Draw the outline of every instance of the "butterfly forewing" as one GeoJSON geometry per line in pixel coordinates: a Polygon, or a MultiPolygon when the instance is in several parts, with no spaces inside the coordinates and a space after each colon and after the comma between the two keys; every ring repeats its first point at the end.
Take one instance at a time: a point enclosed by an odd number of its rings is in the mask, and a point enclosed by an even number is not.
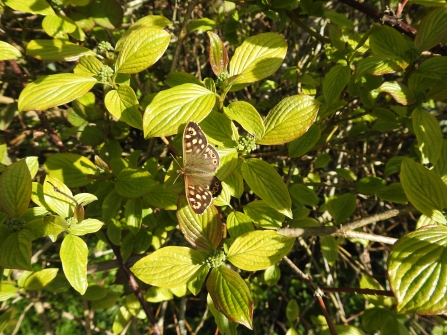
{"type": "Polygon", "coordinates": [[[183,159],[184,167],[180,170],[184,174],[185,182],[185,187],[188,203],[196,214],[202,214],[211,203],[213,197],[218,196],[222,189],[221,182],[214,174],[218,167],[220,161],[218,153],[216,149],[208,143],[205,135],[197,123],[191,121],[186,125],[183,136],[183,159]]]}

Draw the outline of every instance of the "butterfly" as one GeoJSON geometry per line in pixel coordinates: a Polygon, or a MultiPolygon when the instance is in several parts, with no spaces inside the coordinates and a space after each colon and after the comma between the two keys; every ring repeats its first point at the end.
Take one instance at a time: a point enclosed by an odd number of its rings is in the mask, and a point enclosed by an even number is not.
{"type": "Polygon", "coordinates": [[[218,167],[220,162],[219,154],[213,146],[209,144],[203,131],[197,123],[190,121],[185,127],[183,135],[183,167],[178,172],[184,174],[186,196],[188,202],[195,214],[202,215],[210,205],[213,197],[217,197],[221,193],[222,189],[221,182],[214,174],[218,167]]]}

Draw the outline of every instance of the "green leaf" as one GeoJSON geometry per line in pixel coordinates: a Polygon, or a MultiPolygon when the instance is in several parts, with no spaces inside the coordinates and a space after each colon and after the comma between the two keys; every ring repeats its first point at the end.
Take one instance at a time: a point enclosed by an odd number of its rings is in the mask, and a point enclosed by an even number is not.
{"type": "Polygon", "coordinates": [[[117,292],[109,291],[106,295],[106,296],[100,299],[92,301],[91,306],[94,310],[98,310],[110,308],[116,305],[118,299],[119,299],[121,294],[117,292]]]}
{"type": "Polygon", "coordinates": [[[253,327],[252,321],[253,313],[253,307],[254,303],[247,285],[237,272],[222,266],[221,266],[212,270],[208,278],[206,286],[216,308],[228,318],[232,321],[237,322],[242,324],[250,329],[253,327]]]}
{"type": "Polygon", "coordinates": [[[165,84],[170,87],[178,86],[184,84],[190,83],[191,84],[195,84],[201,86],[203,86],[203,82],[198,79],[193,75],[185,72],[179,71],[177,72],[170,72],[166,77],[165,84]]]}
{"type": "Polygon", "coordinates": [[[447,228],[443,226],[437,227],[422,228],[399,239],[393,246],[388,261],[388,271],[391,287],[398,301],[397,310],[398,313],[418,313],[431,315],[436,314],[443,313],[447,304],[447,295],[445,294],[446,282],[445,271],[446,273],[447,255],[445,252],[447,245],[447,228]]]}
{"type": "Polygon", "coordinates": [[[356,199],[355,195],[350,193],[345,193],[347,194],[338,195],[330,197],[326,202],[327,209],[330,214],[334,219],[335,223],[339,224],[345,221],[354,213],[356,206],[356,199]]]}
{"type": "Polygon", "coordinates": [[[386,74],[392,73],[403,70],[407,68],[409,64],[403,59],[397,58],[393,59],[388,56],[371,56],[362,59],[358,61],[355,74],[356,80],[360,79],[363,75],[367,74],[371,74],[376,76],[380,76],[386,74]]]}
{"type": "Polygon", "coordinates": [[[159,60],[169,45],[171,35],[162,29],[142,26],[134,30],[128,35],[123,43],[119,54],[115,64],[115,72],[120,73],[129,73],[129,74],[141,72],[149,67],[159,60]]]}
{"type": "Polygon", "coordinates": [[[33,220],[27,223],[25,227],[32,232],[35,238],[47,236],[54,242],[57,240],[59,234],[67,230],[68,226],[65,220],[59,216],[49,216],[45,216],[42,221],[42,219],[33,220]]]}
{"type": "Polygon", "coordinates": [[[381,178],[373,176],[368,176],[370,177],[365,177],[356,182],[356,191],[363,194],[369,195],[378,193],[379,191],[385,187],[386,183],[386,181],[381,178]]]}
{"type": "Polygon", "coordinates": [[[59,270],[58,268],[49,268],[39,271],[35,272],[28,277],[25,282],[24,287],[27,290],[41,290],[55,278],[59,270]]]}
{"type": "MultiPolygon", "coordinates": [[[[3,281],[1,285],[0,296],[0,301],[2,302],[7,300],[15,296],[16,296],[18,289],[15,285],[9,284],[4,282],[3,281]]],[[[3,313],[0,317],[0,331],[2,331],[1,322],[1,318],[2,318],[4,314],[3,313]]]]}
{"type": "Polygon", "coordinates": [[[171,291],[165,288],[153,287],[152,287],[147,291],[145,292],[144,297],[148,302],[155,303],[170,300],[172,300],[174,297],[171,291]]]}
{"type": "Polygon", "coordinates": [[[369,308],[365,310],[362,316],[361,315],[362,324],[366,331],[373,331],[377,330],[382,326],[386,325],[390,319],[390,313],[389,309],[384,308],[380,307],[372,307],[374,308],[369,308]]]}
{"type": "Polygon", "coordinates": [[[64,275],[60,273],[58,273],[55,278],[49,284],[44,287],[45,290],[54,293],[59,293],[64,292],[70,289],[71,288],[70,284],[64,275]]]}
{"type": "Polygon", "coordinates": [[[26,229],[22,229],[9,235],[0,247],[0,266],[4,268],[11,269],[18,269],[32,271],[31,260],[32,253],[31,252],[31,248],[32,240],[34,240],[34,235],[30,231],[26,229]]]}
{"type": "Polygon", "coordinates": [[[269,267],[264,271],[264,275],[263,278],[265,283],[269,286],[273,286],[277,284],[281,276],[281,272],[279,267],[275,264],[269,267]]]}
{"type": "Polygon", "coordinates": [[[442,179],[433,171],[425,168],[421,165],[409,159],[405,159],[402,163],[400,177],[403,188],[408,199],[415,208],[427,216],[440,223],[447,224],[447,220],[443,214],[443,210],[447,207],[447,185],[443,183],[442,179]]]}
{"type": "Polygon", "coordinates": [[[340,98],[340,95],[350,80],[351,75],[351,71],[349,66],[339,65],[334,65],[325,76],[323,80],[323,94],[326,104],[330,104],[334,102],[340,98]]]}
{"type": "Polygon", "coordinates": [[[90,233],[94,233],[98,231],[102,228],[103,224],[104,223],[96,219],[93,219],[89,218],[91,219],[86,219],[81,222],[77,224],[72,224],[68,230],[69,233],[75,235],[80,236],[85,235],[90,233]]]}
{"type": "Polygon", "coordinates": [[[257,110],[252,105],[247,102],[243,101],[236,101],[229,104],[228,107],[224,108],[224,113],[232,120],[236,121],[249,133],[253,135],[257,138],[262,138],[265,132],[265,128],[261,117],[257,110]]]}
{"type": "Polygon", "coordinates": [[[107,93],[104,102],[107,109],[110,113],[118,119],[122,121],[135,128],[142,130],[142,116],[139,110],[139,103],[135,94],[135,93],[131,87],[124,85],[120,85],[117,90],[112,90],[107,93]]]}
{"type": "Polygon", "coordinates": [[[264,121],[265,125],[265,134],[263,138],[257,140],[257,144],[272,145],[281,144],[292,141],[304,134],[314,122],[319,108],[320,103],[311,96],[303,95],[296,95],[294,96],[286,97],[271,110],[264,121]]]}
{"type": "Polygon", "coordinates": [[[38,77],[38,79],[33,82],[28,84],[22,91],[19,97],[18,102],[19,111],[40,110],[46,110],[52,107],[68,103],[82,96],[90,90],[98,80],[88,75],[84,75],[68,73],[38,77]]]}
{"type": "Polygon", "coordinates": [[[207,304],[210,311],[213,315],[216,323],[221,334],[230,335],[237,335],[237,329],[238,323],[236,323],[232,321],[225,317],[222,313],[218,311],[214,305],[214,304],[210,295],[208,293],[207,298],[207,304]]]}
{"type": "Polygon", "coordinates": [[[279,261],[283,257],[289,253],[296,239],[284,236],[272,231],[261,231],[259,230],[246,233],[235,239],[227,254],[227,260],[240,269],[248,271],[252,271],[263,270],[279,261]]]}
{"type": "Polygon", "coordinates": [[[318,155],[316,159],[315,160],[314,165],[316,169],[319,169],[327,167],[327,166],[332,160],[332,159],[331,155],[325,153],[321,153],[323,154],[318,155]]]}
{"type": "MultiPolygon", "coordinates": [[[[217,27],[218,27],[218,23],[215,21],[208,18],[202,18],[200,19],[196,19],[190,20],[190,21],[187,28],[188,32],[194,31],[207,32],[217,27]]],[[[211,53],[210,55],[210,60],[211,58],[211,53]]]]}
{"type": "Polygon", "coordinates": [[[207,136],[208,141],[213,145],[217,145],[223,147],[232,148],[236,147],[237,133],[234,126],[231,121],[227,116],[222,113],[212,111],[201,123],[200,121],[200,126],[204,132],[207,136]]]}
{"type": "Polygon", "coordinates": [[[403,203],[401,204],[408,202],[408,200],[406,196],[401,183],[394,183],[382,188],[378,193],[377,191],[377,196],[381,199],[397,203],[403,203]]]}
{"type": "Polygon", "coordinates": [[[218,35],[208,30],[207,34],[209,38],[210,42],[210,54],[209,58],[211,67],[215,75],[218,76],[223,73],[226,73],[229,60],[227,51],[223,43],[218,35]]]}
{"type": "Polygon", "coordinates": [[[443,100],[447,99],[447,77],[444,77],[436,82],[430,90],[428,94],[428,98],[435,100],[443,100]]]}
{"type": "Polygon", "coordinates": [[[54,15],[55,13],[49,4],[44,0],[36,0],[32,2],[26,1],[9,0],[5,0],[4,3],[5,4],[15,10],[36,14],[45,15],[54,15]]]}
{"type": "Polygon", "coordinates": [[[3,331],[9,323],[9,322],[13,320],[16,321],[14,317],[16,312],[15,308],[13,307],[5,310],[0,317],[0,331],[4,332],[3,331]]]}
{"type": "Polygon", "coordinates": [[[267,77],[276,72],[281,65],[285,57],[287,50],[287,43],[281,35],[274,33],[263,33],[247,38],[236,50],[230,62],[229,69],[230,76],[239,75],[232,85],[246,84],[258,81],[267,77]]]}
{"type": "Polygon", "coordinates": [[[201,252],[185,247],[171,246],[159,249],[148,256],[144,257],[132,266],[131,271],[141,280],[146,283],[163,288],[171,288],[185,284],[196,276],[203,268],[205,259],[201,252]]]}
{"type": "Polygon", "coordinates": [[[92,301],[102,299],[106,296],[109,291],[108,289],[102,286],[97,285],[93,284],[94,285],[89,285],[84,295],[83,296],[84,299],[92,301]]]}
{"type": "Polygon", "coordinates": [[[72,193],[70,189],[58,179],[51,176],[52,175],[47,175],[43,184],[43,189],[45,202],[50,209],[54,212],[61,216],[62,218],[66,218],[72,216],[76,205],[74,201],[69,197],[72,197],[72,193]]]}
{"type": "Polygon", "coordinates": [[[255,230],[254,229],[251,219],[245,214],[237,211],[233,211],[228,215],[226,224],[227,228],[229,234],[233,239],[247,232],[255,230]]]}
{"type": "Polygon", "coordinates": [[[115,334],[121,334],[122,332],[128,324],[130,320],[132,317],[132,315],[129,310],[125,306],[121,306],[118,312],[115,316],[112,327],[112,332],[115,334]]]}
{"type": "Polygon", "coordinates": [[[149,15],[140,19],[129,27],[126,31],[121,37],[117,43],[115,49],[120,52],[124,43],[129,36],[134,30],[138,30],[142,27],[151,28],[157,28],[162,29],[167,26],[171,26],[172,22],[165,17],[161,15],[149,15]]]}
{"type": "Polygon", "coordinates": [[[269,206],[281,213],[291,218],[292,218],[291,203],[291,199],[286,186],[281,178],[273,167],[269,164],[259,159],[245,159],[242,165],[242,174],[244,179],[255,194],[262,198],[269,206]]]}
{"type": "Polygon", "coordinates": [[[289,188],[289,192],[293,200],[297,201],[298,203],[310,206],[317,206],[319,202],[319,198],[318,197],[314,190],[311,190],[310,188],[303,184],[292,184],[289,188]]]}
{"type": "Polygon", "coordinates": [[[25,158],[8,166],[2,173],[0,177],[0,206],[3,212],[12,218],[18,218],[24,214],[28,208],[31,198],[32,186],[31,176],[25,158]]]}
{"type": "Polygon", "coordinates": [[[296,321],[299,315],[300,311],[299,306],[296,300],[291,298],[287,304],[286,311],[286,316],[288,321],[292,322],[296,321]]]}
{"type": "Polygon", "coordinates": [[[80,57],[78,64],[76,66],[73,71],[76,74],[95,76],[99,73],[100,69],[104,66],[101,62],[100,60],[93,56],[87,56],[80,57]]]}
{"type": "Polygon", "coordinates": [[[125,212],[126,228],[130,228],[129,229],[133,235],[136,235],[139,231],[141,227],[142,219],[142,208],[143,206],[141,198],[134,199],[130,199],[126,201],[125,208],[125,212]]]}
{"type": "Polygon", "coordinates": [[[447,39],[447,7],[445,5],[434,9],[424,16],[419,25],[417,34],[414,42],[416,47],[422,52],[430,49],[440,43],[445,43],[447,39]]]}
{"type": "Polygon", "coordinates": [[[338,258],[338,244],[336,240],[333,236],[321,236],[320,239],[321,250],[328,263],[333,266],[338,258]]]}
{"type": "MultiPolygon", "coordinates": [[[[77,61],[80,57],[88,55],[94,56],[95,52],[87,48],[77,45],[66,40],[58,39],[45,40],[41,39],[35,39],[37,40],[32,40],[27,44],[26,51],[26,55],[33,57],[42,61],[77,61]]],[[[70,76],[75,80],[74,74],[67,73],[61,74],[44,77],[50,77],[59,76],[55,78],[60,78],[69,78],[70,76]]],[[[90,76],[86,76],[82,76],[88,78],[96,83],[96,80],[90,76]]],[[[70,88],[66,88],[67,92],[70,92],[70,88]]],[[[67,79],[67,84],[71,81],[67,79]]]]}
{"type": "Polygon", "coordinates": [[[267,204],[264,200],[256,200],[252,201],[243,207],[244,212],[249,219],[256,224],[261,227],[265,229],[275,229],[280,228],[285,217],[284,214],[280,213],[267,204]]]}
{"type": "Polygon", "coordinates": [[[115,190],[111,190],[107,195],[103,201],[102,206],[102,216],[103,222],[107,225],[116,215],[121,206],[121,203],[123,199],[115,190]]]}
{"type": "Polygon", "coordinates": [[[166,136],[178,133],[182,130],[182,126],[190,120],[199,122],[207,116],[211,111],[216,102],[217,95],[204,87],[194,84],[183,84],[160,92],[155,97],[149,106],[146,108],[143,119],[143,127],[146,139],[147,137],[166,136]]]}
{"type": "Polygon", "coordinates": [[[303,135],[293,141],[289,143],[288,147],[289,157],[299,157],[310,151],[315,145],[321,137],[321,133],[320,126],[314,123],[303,135]]]}
{"type": "Polygon", "coordinates": [[[420,108],[416,108],[411,114],[413,127],[421,154],[423,163],[429,163],[436,164],[437,161],[441,154],[443,137],[438,120],[430,113],[420,108]]]}
{"type": "Polygon", "coordinates": [[[62,40],[68,39],[68,33],[74,33],[77,29],[75,22],[68,17],[55,14],[57,15],[49,15],[44,18],[42,22],[42,26],[45,32],[50,36],[55,38],[64,39],[62,40]]]}
{"type": "Polygon", "coordinates": [[[88,249],[86,243],[80,238],[74,235],[68,234],[63,239],[60,250],[60,256],[64,273],[71,286],[82,295],[86,292],[88,286],[87,277],[88,249]]]}
{"type": "Polygon", "coordinates": [[[21,57],[22,55],[20,51],[10,44],[6,42],[2,41],[0,41],[0,61],[7,60],[14,60],[21,57]]]}
{"type": "Polygon", "coordinates": [[[440,176],[441,176],[442,180],[447,184],[447,139],[442,140],[442,146],[440,158],[437,161],[434,167],[434,171],[440,176]]]}
{"type": "Polygon", "coordinates": [[[391,82],[384,82],[380,87],[375,90],[376,93],[385,92],[389,94],[399,103],[403,105],[407,105],[414,104],[416,100],[412,92],[408,88],[408,87],[401,83],[395,81],[391,82]]]}
{"type": "Polygon", "coordinates": [[[384,25],[373,29],[370,35],[369,39],[371,51],[376,55],[402,58],[405,56],[405,51],[409,48],[406,41],[400,32],[391,27],[384,25]]]}
{"type": "Polygon", "coordinates": [[[171,210],[176,210],[177,208],[178,194],[169,190],[165,189],[164,185],[157,185],[151,189],[147,194],[143,196],[144,201],[154,207],[162,209],[171,210]]]}
{"type": "Polygon", "coordinates": [[[176,215],[182,232],[186,240],[196,249],[201,250],[209,251],[217,248],[222,239],[222,231],[223,227],[221,222],[220,215],[216,208],[210,205],[202,215],[198,215],[193,212],[186,199],[186,196],[182,195],[179,199],[177,207],[178,207],[176,215]]]}
{"type": "Polygon", "coordinates": [[[146,171],[139,168],[124,168],[117,176],[115,186],[115,191],[121,196],[127,198],[134,199],[140,197],[145,194],[149,192],[157,183],[150,173],[146,171]]]}
{"type": "Polygon", "coordinates": [[[340,168],[338,168],[334,171],[339,175],[343,177],[343,178],[347,180],[354,181],[358,178],[357,177],[354,172],[348,169],[340,168]]]}
{"type": "Polygon", "coordinates": [[[239,159],[238,160],[239,155],[236,148],[222,148],[217,150],[219,154],[220,159],[220,163],[217,173],[216,171],[216,176],[222,181],[226,181],[227,177],[233,173],[238,165],[239,159]]]}

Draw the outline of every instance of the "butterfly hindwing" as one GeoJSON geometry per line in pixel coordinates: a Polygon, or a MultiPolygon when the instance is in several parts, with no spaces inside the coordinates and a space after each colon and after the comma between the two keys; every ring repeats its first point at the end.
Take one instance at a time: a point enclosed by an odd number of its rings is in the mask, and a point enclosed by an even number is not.
{"type": "Polygon", "coordinates": [[[218,167],[220,160],[217,150],[211,145],[208,142],[205,135],[197,123],[191,121],[186,126],[183,135],[183,167],[180,171],[184,174],[185,182],[185,187],[187,199],[190,206],[196,214],[202,214],[211,203],[213,197],[217,197],[222,192],[222,186],[220,181],[214,174],[218,167]]]}

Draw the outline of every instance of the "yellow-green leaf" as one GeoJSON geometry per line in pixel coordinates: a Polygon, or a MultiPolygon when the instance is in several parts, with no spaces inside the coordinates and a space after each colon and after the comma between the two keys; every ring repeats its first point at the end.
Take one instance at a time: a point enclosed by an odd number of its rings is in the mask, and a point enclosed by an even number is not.
{"type": "Polygon", "coordinates": [[[34,236],[28,229],[22,229],[9,235],[0,247],[0,266],[4,268],[13,269],[18,269],[32,271],[31,260],[31,244],[34,236]]]}
{"type": "Polygon", "coordinates": [[[444,5],[434,9],[424,16],[420,23],[418,28],[418,32],[415,38],[415,47],[421,51],[425,51],[435,46],[439,43],[445,43],[447,39],[447,7],[444,2],[444,5]]]}
{"type": "Polygon", "coordinates": [[[232,120],[236,121],[249,133],[253,135],[257,138],[262,138],[265,132],[265,128],[261,117],[258,111],[252,105],[247,102],[243,101],[236,101],[229,104],[227,108],[224,108],[224,113],[232,120]]]}
{"type": "Polygon", "coordinates": [[[82,96],[90,90],[96,83],[96,79],[88,75],[84,75],[67,73],[39,77],[36,81],[35,81],[27,85],[21,93],[18,100],[19,111],[26,111],[38,109],[41,110],[46,110],[53,107],[70,102],[82,96]]]}
{"type": "Polygon", "coordinates": [[[314,122],[319,108],[320,103],[311,96],[303,95],[296,95],[294,96],[286,97],[271,110],[264,121],[265,127],[265,133],[263,138],[257,140],[257,143],[267,145],[277,145],[293,141],[305,133],[314,122]]]}
{"type": "Polygon", "coordinates": [[[24,287],[27,290],[41,290],[55,278],[59,270],[58,268],[48,268],[35,272],[28,277],[25,282],[24,287]]]}
{"type": "Polygon", "coordinates": [[[22,56],[20,51],[15,48],[15,47],[8,43],[3,41],[0,41],[0,60],[5,60],[16,59],[22,56]]]}
{"type": "MultiPolygon", "coordinates": [[[[93,51],[87,48],[80,46],[68,41],[59,39],[44,40],[42,39],[36,39],[29,42],[26,49],[26,54],[40,60],[45,61],[76,61],[81,57],[87,55],[96,55],[93,51]]],[[[59,74],[59,76],[63,76],[68,74],[59,74]]]]}
{"type": "Polygon", "coordinates": [[[139,103],[136,96],[134,91],[130,86],[122,85],[116,90],[112,90],[107,93],[104,102],[107,109],[112,115],[131,126],[136,128],[142,130],[142,116],[139,110],[139,103]]]}
{"type": "Polygon", "coordinates": [[[72,287],[82,295],[86,292],[88,286],[87,277],[88,248],[84,241],[75,235],[67,234],[62,242],[60,250],[60,256],[64,273],[72,286],[72,287]]]}
{"type": "Polygon", "coordinates": [[[44,0],[35,0],[31,2],[28,0],[4,0],[3,2],[9,7],[15,10],[32,13],[34,14],[47,15],[55,14],[53,10],[49,4],[44,0]]]}
{"type": "Polygon", "coordinates": [[[422,159],[424,163],[429,163],[435,164],[440,156],[441,152],[443,135],[442,134],[439,122],[431,113],[420,108],[416,108],[411,115],[412,119],[413,127],[417,140],[419,149],[422,154],[422,159]]]}

